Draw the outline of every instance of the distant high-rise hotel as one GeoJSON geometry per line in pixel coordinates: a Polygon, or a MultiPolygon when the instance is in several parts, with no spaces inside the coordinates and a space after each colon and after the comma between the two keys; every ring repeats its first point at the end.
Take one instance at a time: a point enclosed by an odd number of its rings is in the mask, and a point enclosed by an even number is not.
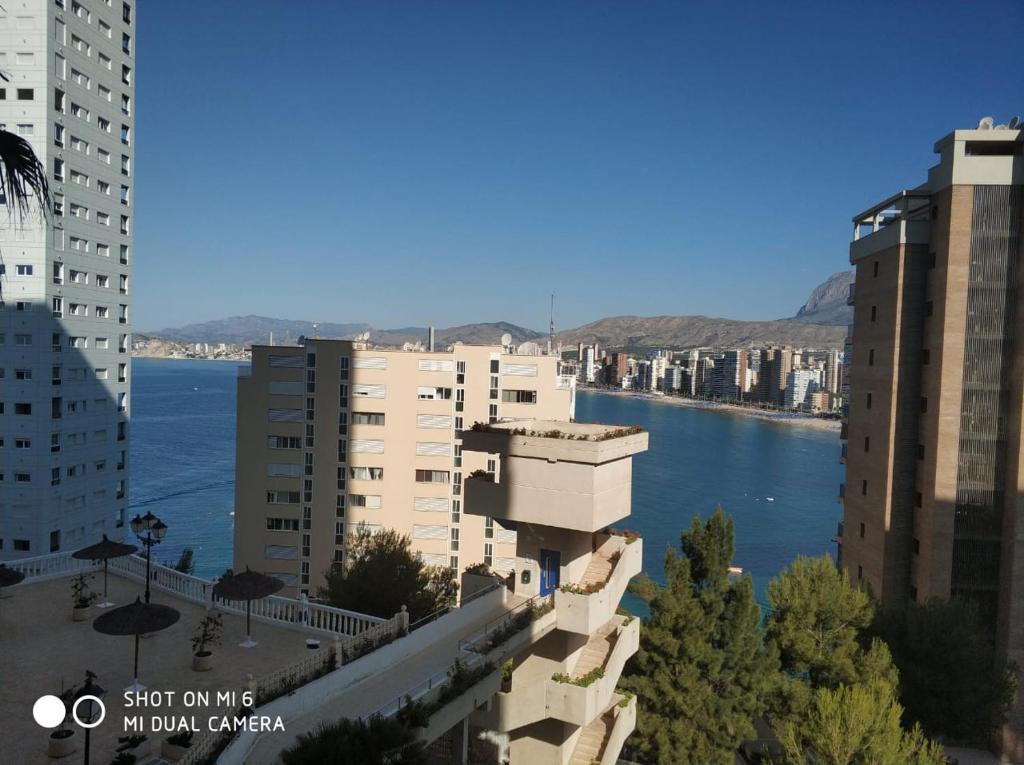
{"type": "MultiPolygon", "coordinates": [[[[883,602],[959,597],[977,601],[1001,653],[1024,668],[1024,453],[1021,449],[1024,390],[1024,271],[1021,254],[1024,222],[1024,131],[1003,129],[956,130],[934,145],[940,158],[924,185],[894,195],[855,217],[850,259],[856,270],[849,391],[841,560],[855,582],[865,582],[883,602]]],[[[1019,695],[1001,743],[1010,761],[1024,761],[1024,706],[1019,695]]]]}
{"type": "Polygon", "coordinates": [[[121,535],[127,506],[128,424],[130,413],[130,283],[132,254],[135,88],[135,18],[133,2],[82,3],[60,0],[26,0],[5,5],[0,31],[0,126],[27,139],[47,171],[53,208],[45,220],[35,210],[20,222],[14,215],[0,223],[0,545],[0,559],[34,556],[84,546],[104,534],[121,535]]]}
{"type": "Polygon", "coordinates": [[[462,455],[462,434],[475,424],[508,419],[571,420],[574,416],[576,378],[560,373],[558,356],[510,354],[501,346],[456,345],[445,351],[373,349],[348,340],[307,339],[302,346],[254,346],[250,373],[238,379],[238,398],[234,568],[250,567],[283,579],[293,592],[315,593],[329,567],[344,560],[346,537],[363,523],[371,530],[390,527],[410,536],[426,563],[458,569],[480,562],[505,573],[515,567],[516,531],[485,517],[465,515],[462,505],[463,477],[475,472],[494,474],[495,460],[479,454],[462,455]]]}

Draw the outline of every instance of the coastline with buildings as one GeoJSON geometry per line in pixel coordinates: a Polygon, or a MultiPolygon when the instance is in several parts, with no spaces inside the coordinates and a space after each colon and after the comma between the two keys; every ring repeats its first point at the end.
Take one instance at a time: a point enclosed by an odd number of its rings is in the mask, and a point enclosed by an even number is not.
{"type": "Polygon", "coordinates": [[[595,394],[623,398],[634,398],[665,405],[694,408],[708,411],[753,418],[774,423],[838,432],[841,428],[841,421],[837,418],[799,412],[760,408],[754,404],[687,398],[677,395],[636,392],[611,388],[597,387],[580,387],[577,392],[581,394],[595,394]]]}

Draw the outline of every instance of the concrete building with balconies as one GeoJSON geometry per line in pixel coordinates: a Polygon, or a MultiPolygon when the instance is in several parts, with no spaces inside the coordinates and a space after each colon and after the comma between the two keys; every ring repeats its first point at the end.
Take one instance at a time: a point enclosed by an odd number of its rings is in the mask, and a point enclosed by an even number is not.
{"type": "Polygon", "coordinates": [[[464,451],[498,456],[496,473],[466,478],[466,513],[488,516],[517,531],[516,563],[512,587],[515,597],[527,598],[550,609],[536,622],[532,635],[510,656],[506,681],[488,706],[471,718],[471,724],[494,732],[506,747],[510,765],[525,763],[615,763],[625,739],[635,726],[635,699],[615,691],[625,663],[639,648],[639,619],[618,614],[618,606],[631,578],[642,570],[642,540],[607,532],[631,513],[632,456],[647,450],[648,435],[636,429],[602,425],[531,420],[484,425],[463,434],[464,451]]]}
{"type": "MultiPolygon", "coordinates": [[[[848,416],[842,431],[846,469],[844,520],[840,537],[841,559],[853,581],[866,584],[884,604],[964,597],[977,603],[999,654],[1024,667],[1024,414],[1024,263],[1024,130],[994,129],[984,120],[978,129],[953,131],[933,146],[940,159],[921,186],[897,193],[856,216],[849,258],[857,273],[848,298],[856,306],[845,358],[848,416]]],[[[1019,694],[1000,743],[1006,761],[1024,762],[1024,700],[1019,694]]]]}

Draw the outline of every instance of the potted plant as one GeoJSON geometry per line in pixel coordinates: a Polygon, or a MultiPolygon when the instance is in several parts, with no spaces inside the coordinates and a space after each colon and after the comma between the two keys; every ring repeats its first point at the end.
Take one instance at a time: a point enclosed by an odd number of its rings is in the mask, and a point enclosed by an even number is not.
{"type": "Polygon", "coordinates": [[[111,765],[135,765],[137,761],[136,755],[126,750],[127,751],[118,751],[115,755],[114,759],[111,761],[111,765]]]}
{"type": "Polygon", "coordinates": [[[75,698],[77,687],[72,687],[60,693],[59,697],[64,704],[65,716],[58,728],[49,734],[47,753],[50,758],[61,758],[73,754],[77,748],[77,741],[76,728],[68,726],[68,721],[75,698]]]}
{"type": "Polygon", "coordinates": [[[89,587],[88,582],[91,577],[88,577],[84,574],[80,574],[72,579],[73,617],[73,621],[84,621],[88,619],[90,615],[89,609],[98,597],[97,593],[93,593],[89,587]]]}
{"type": "Polygon", "coordinates": [[[219,644],[223,627],[222,616],[219,612],[214,611],[206,615],[198,625],[192,638],[193,656],[192,667],[194,671],[208,671],[213,668],[212,653],[207,647],[219,644]]]}
{"type": "Polygon", "coordinates": [[[175,734],[164,739],[161,749],[161,757],[170,761],[177,761],[184,757],[192,745],[192,741],[194,733],[190,731],[175,734]]]}
{"type": "Polygon", "coordinates": [[[118,755],[127,754],[134,758],[133,762],[144,759],[152,752],[152,745],[147,736],[141,734],[118,737],[118,745],[115,751],[118,755]]]}

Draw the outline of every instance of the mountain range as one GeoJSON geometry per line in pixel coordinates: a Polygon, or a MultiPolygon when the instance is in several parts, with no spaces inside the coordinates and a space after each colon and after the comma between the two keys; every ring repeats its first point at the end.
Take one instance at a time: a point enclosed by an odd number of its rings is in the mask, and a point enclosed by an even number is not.
{"type": "MultiPolygon", "coordinates": [[[[853,272],[838,272],[814,289],[806,301],[792,317],[771,321],[746,321],[700,316],[621,316],[609,317],[556,334],[556,340],[565,345],[595,342],[608,349],[711,347],[738,347],[770,343],[822,348],[841,346],[846,332],[845,327],[852,319],[852,308],[846,305],[848,286],[853,280],[853,272]]],[[[137,339],[149,338],[182,343],[225,343],[241,345],[268,344],[272,332],[275,344],[293,344],[301,335],[350,339],[362,333],[369,333],[370,343],[397,347],[407,342],[426,342],[428,329],[424,327],[379,329],[365,323],[317,323],[248,315],[135,334],[137,339]]],[[[531,340],[545,342],[546,334],[505,322],[469,324],[436,329],[436,342],[441,347],[454,343],[496,343],[507,332],[516,344],[531,340]]]]}

